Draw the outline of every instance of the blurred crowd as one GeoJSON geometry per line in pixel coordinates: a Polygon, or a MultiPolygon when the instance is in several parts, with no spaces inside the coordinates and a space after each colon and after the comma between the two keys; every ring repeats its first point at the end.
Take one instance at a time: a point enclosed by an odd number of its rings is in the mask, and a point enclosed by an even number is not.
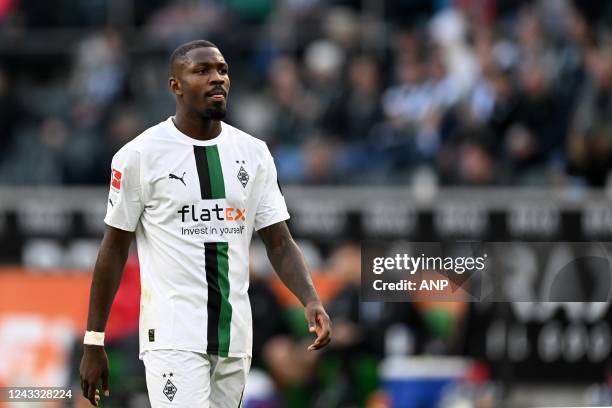
{"type": "Polygon", "coordinates": [[[60,6],[28,0],[0,1],[0,107],[0,184],[41,185],[107,184],[110,159],[116,150],[141,131],[173,114],[174,101],[167,87],[167,57],[177,44],[196,38],[206,38],[218,44],[229,63],[232,86],[228,121],[268,142],[274,154],[281,182],[307,184],[410,184],[422,177],[441,185],[604,186],[612,181],[612,1],[428,0],[377,1],[325,0],[247,0],[60,1],[60,6]],[[48,35],[48,46],[43,53],[35,45],[39,37],[48,35]],[[66,43],[58,43],[60,29],[69,30],[66,43]]]}

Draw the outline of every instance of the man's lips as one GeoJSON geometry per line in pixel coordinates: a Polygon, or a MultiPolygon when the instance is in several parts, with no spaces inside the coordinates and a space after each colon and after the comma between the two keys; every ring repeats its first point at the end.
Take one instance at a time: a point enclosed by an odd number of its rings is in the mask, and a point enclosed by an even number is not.
{"type": "Polygon", "coordinates": [[[209,97],[217,96],[221,96],[225,97],[227,93],[224,90],[220,89],[216,89],[206,93],[206,96],[209,97]]]}
{"type": "Polygon", "coordinates": [[[227,93],[224,90],[220,89],[216,89],[207,93],[206,92],[206,97],[214,101],[221,102],[225,101],[227,93]]]}

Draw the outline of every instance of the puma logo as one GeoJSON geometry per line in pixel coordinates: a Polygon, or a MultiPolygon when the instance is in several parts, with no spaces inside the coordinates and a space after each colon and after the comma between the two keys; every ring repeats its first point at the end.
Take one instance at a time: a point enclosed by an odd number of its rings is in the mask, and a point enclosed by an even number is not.
{"type": "Polygon", "coordinates": [[[186,173],[187,172],[183,172],[183,175],[180,177],[177,176],[171,173],[169,175],[169,179],[173,179],[180,180],[186,187],[186,183],[184,181],[184,177],[186,173]]]}

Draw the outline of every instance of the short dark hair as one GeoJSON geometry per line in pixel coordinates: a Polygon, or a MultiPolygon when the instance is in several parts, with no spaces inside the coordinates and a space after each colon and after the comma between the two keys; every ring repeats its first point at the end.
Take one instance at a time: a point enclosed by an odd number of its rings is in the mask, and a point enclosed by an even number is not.
{"type": "Polygon", "coordinates": [[[195,40],[183,44],[177,47],[173,52],[170,58],[170,68],[171,70],[177,60],[184,58],[188,52],[194,49],[199,48],[207,47],[218,48],[215,44],[209,41],[205,40],[195,40]]]}

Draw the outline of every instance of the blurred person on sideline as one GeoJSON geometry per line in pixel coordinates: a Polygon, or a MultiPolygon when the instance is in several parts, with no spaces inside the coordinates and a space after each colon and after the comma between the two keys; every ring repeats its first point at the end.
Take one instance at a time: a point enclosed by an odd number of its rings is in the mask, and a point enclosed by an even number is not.
{"type": "Polygon", "coordinates": [[[382,356],[383,346],[383,302],[360,302],[361,284],[361,247],[356,243],[349,242],[340,245],[333,250],[330,256],[328,274],[339,282],[341,288],[328,303],[328,309],[333,317],[334,337],[327,352],[322,357],[321,366],[329,373],[318,398],[319,406],[364,406],[365,402],[378,387],[377,366],[382,356]]]}
{"type": "MultiPolygon", "coordinates": [[[[267,372],[283,395],[282,401],[287,405],[291,402],[293,397],[287,394],[288,389],[303,385],[310,385],[314,377],[319,355],[307,351],[305,341],[298,338],[292,333],[290,322],[285,314],[285,309],[272,289],[270,280],[272,269],[265,255],[265,247],[259,243],[252,244],[250,257],[251,263],[250,274],[249,297],[253,314],[253,325],[258,328],[253,332],[253,357],[251,373],[258,369],[267,372]],[[286,363],[291,360],[291,364],[286,363]]],[[[251,396],[247,394],[244,399],[248,403],[251,396]]],[[[279,403],[281,398],[273,398],[274,403],[279,403]]],[[[252,390],[253,393],[260,393],[264,390],[252,390]]],[[[270,400],[269,395],[265,400],[270,400]]]]}
{"type": "Polygon", "coordinates": [[[104,346],[104,331],[130,245],[135,235],[139,254],[141,277],[140,358],[144,361],[149,398],[153,407],[166,406],[169,401],[180,406],[217,407],[240,407],[252,354],[252,317],[247,293],[249,276],[249,246],[253,230],[258,231],[270,260],[281,280],[303,305],[309,332],[317,334],[308,351],[317,350],[327,345],[331,338],[330,320],[315,289],[303,258],[285,223],[289,216],[277,178],[273,159],[265,143],[223,122],[230,83],[227,63],[217,47],[204,39],[180,45],[171,55],[169,85],[176,98],[176,114],[133,139],[117,152],[112,161],[111,183],[105,220],[107,227],[100,249],[93,276],[84,352],[80,370],[82,394],[95,406],[100,402],[99,382],[105,395],[109,395],[109,368],[104,346]]]}

